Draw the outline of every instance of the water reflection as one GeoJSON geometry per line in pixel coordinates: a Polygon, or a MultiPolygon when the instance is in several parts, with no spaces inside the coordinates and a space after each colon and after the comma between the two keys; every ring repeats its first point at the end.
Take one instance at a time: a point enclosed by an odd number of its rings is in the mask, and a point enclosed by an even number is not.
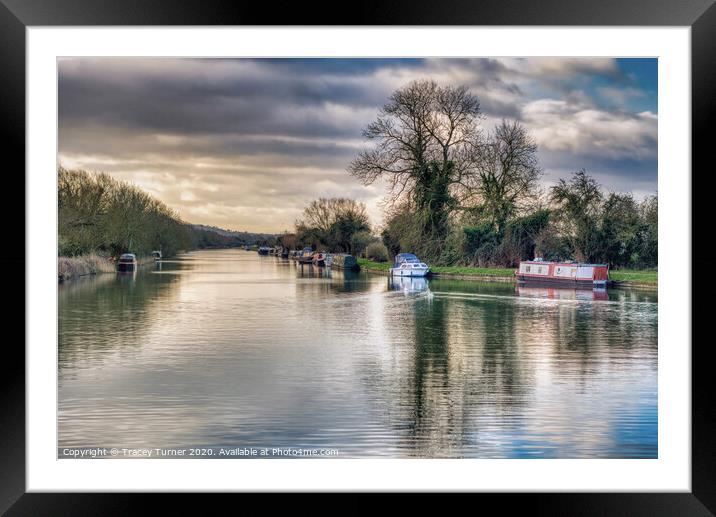
{"type": "Polygon", "coordinates": [[[553,300],[609,300],[607,289],[578,289],[550,287],[528,287],[517,285],[516,290],[518,295],[524,297],[541,298],[553,300]]]}
{"type": "Polygon", "coordinates": [[[102,275],[91,281],[60,285],[59,330],[59,445],[138,446],[278,446],[338,448],[342,457],[657,457],[657,306],[655,293],[609,290],[605,300],[590,293],[516,289],[512,284],[397,278],[304,265],[240,250],[194,252],[162,263],[162,269],[142,268],[134,278],[102,275]]]}
{"type": "Polygon", "coordinates": [[[421,293],[429,291],[428,286],[428,280],[423,277],[408,277],[392,276],[388,278],[389,287],[390,289],[404,292],[406,294],[410,294],[421,293]]]}

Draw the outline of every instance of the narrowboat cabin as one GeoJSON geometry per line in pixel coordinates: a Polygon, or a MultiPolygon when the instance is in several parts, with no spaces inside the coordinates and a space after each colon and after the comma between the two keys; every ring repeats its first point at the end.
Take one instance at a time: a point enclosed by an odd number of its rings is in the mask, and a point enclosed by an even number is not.
{"type": "Polygon", "coordinates": [[[136,271],[137,266],[137,262],[135,254],[130,253],[120,254],[117,264],[117,272],[132,272],[136,271]]]}
{"type": "Polygon", "coordinates": [[[313,259],[314,252],[313,252],[312,248],[308,247],[307,246],[297,258],[298,263],[304,264],[308,264],[312,263],[313,259]]]}
{"type": "Polygon", "coordinates": [[[569,262],[565,263],[536,260],[520,262],[519,269],[515,272],[518,282],[527,284],[562,286],[576,288],[605,288],[609,280],[608,264],[590,264],[569,262]]]}
{"type": "Polygon", "coordinates": [[[332,268],[348,270],[359,270],[360,268],[355,257],[351,255],[347,254],[333,254],[332,259],[332,268]]]}
{"type": "Polygon", "coordinates": [[[389,273],[394,276],[424,277],[429,273],[429,266],[418,259],[418,257],[410,253],[402,253],[397,255],[396,255],[394,264],[389,273]]]}
{"type": "Polygon", "coordinates": [[[264,246],[262,246],[258,248],[258,254],[261,255],[269,255],[270,250],[271,248],[264,246]]]}
{"type": "Polygon", "coordinates": [[[324,263],[325,261],[325,267],[330,268],[332,267],[333,259],[333,254],[327,253],[326,252],[324,263]]]}

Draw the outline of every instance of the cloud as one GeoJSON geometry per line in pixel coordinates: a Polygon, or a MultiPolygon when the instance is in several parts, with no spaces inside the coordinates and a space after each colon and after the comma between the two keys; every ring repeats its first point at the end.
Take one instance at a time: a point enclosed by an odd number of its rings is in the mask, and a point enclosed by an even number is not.
{"type": "Polygon", "coordinates": [[[645,191],[656,184],[656,106],[645,110],[652,98],[644,97],[633,74],[624,74],[616,59],[515,58],[337,59],[209,59],[141,58],[63,58],[58,65],[59,159],[65,166],[105,171],[120,179],[131,181],[164,201],[191,222],[256,231],[280,231],[291,227],[304,206],[317,196],[349,196],[366,202],[374,225],[381,222],[380,202],[386,191],[380,183],[366,188],[346,173],[346,167],[359,150],[367,145],[360,134],[392,93],[412,80],[431,78],[442,84],[467,85],[480,99],[486,129],[502,118],[519,118],[538,141],[547,177],[590,166],[608,188],[633,184],[645,191]]]}
{"type": "Polygon", "coordinates": [[[522,110],[523,118],[540,147],[553,151],[565,151],[576,155],[608,157],[615,160],[626,158],[639,160],[656,158],[657,149],[657,116],[650,112],[633,113],[611,112],[578,105],[573,105],[563,100],[541,99],[526,104],[522,110]]]}

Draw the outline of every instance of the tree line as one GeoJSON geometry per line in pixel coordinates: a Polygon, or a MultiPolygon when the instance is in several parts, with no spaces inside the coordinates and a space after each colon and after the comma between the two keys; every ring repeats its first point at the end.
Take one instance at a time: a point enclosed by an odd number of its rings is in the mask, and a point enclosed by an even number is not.
{"type": "Polygon", "coordinates": [[[539,165],[536,142],[518,121],[504,120],[491,131],[485,132],[480,128],[481,114],[479,99],[464,86],[442,86],[429,80],[413,82],[394,92],[363,134],[373,145],[359,154],[349,166],[348,172],[368,185],[380,179],[388,185],[386,220],[380,236],[390,255],[411,251],[436,265],[513,266],[520,260],[539,256],[550,259],[602,262],[615,266],[652,267],[657,265],[657,195],[638,202],[629,194],[606,193],[586,171],[580,170],[546,191],[539,185],[543,172],[539,165]]]}
{"type": "Polygon", "coordinates": [[[154,250],[161,250],[165,256],[171,256],[181,250],[239,246],[246,244],[243,239],[193,227],[181,220],[177,213],[161,202],[135,186],[115,179],[104,173],[95,173],[79,170],[69,170],[59,166],[58,171],[58,256],[75,256],[95,252],[115,257],[129,251],[143,256],[154,250]]]}

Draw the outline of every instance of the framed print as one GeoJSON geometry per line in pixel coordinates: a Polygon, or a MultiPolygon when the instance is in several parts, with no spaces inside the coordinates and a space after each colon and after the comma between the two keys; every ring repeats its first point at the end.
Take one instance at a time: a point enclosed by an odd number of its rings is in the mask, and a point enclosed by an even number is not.
{"type": "Polygon", "coordinates": [[[716,10],[710,2],[589,5],[567,12],[554,1],[536,10],[527,1],[492,8],[458,7],[449,14],[427,3],[408,10],[356,8],[355,18],[316,25],[307,13],[249,14],[222,6],[158,3],[136,9],[80,2],[2,2],[3,130],[26,201],[25,256],[9,247],[5,267],[26,271],[25,350],[11,347],[4,387],[4,508],[12,515],[95,508],[105,514],[138,502],[134,494],[88,495],[92,492],[402,491],[527,492],[553,513],[710,514],[714,511],[714,446],[707,349],[691,329],[709,303],[692,302],[694,274],[709,275],[709,254],[690,252],[708,217],[692,217],[691,206],[707,207],[712,178],[690,172],[706,168],[706,127],[713,115],[711,92],[716,84],[712,39],[716,10]]]}

